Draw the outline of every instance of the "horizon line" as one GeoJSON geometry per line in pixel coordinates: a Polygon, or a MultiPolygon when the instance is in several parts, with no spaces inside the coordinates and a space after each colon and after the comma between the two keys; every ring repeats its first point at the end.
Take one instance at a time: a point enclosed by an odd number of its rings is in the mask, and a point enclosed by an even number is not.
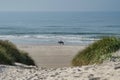
{"type": "Polygon", "coordinates": [[[1,12],[120,12],[120,11],[0,11],[1,12]]]}

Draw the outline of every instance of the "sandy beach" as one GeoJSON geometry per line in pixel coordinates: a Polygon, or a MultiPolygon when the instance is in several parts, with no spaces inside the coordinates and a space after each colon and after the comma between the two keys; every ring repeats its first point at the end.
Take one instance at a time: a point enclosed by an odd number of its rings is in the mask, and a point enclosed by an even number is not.
{"type": "MultiPolygon", "coordinates": [[[[38,66],[39,67],[33,66],[29,66],[19,63],[15,63],[15,66],[5,65],[0,65],[0,80],[119,80],[120,78],[120,61],[114,61],[106,60],[104,63],[100,64],[96,64],[84,66],[80,66],[74,67],[71,65],[71,61],[73,57],[77,54],[78,51],[82,50],[87,46],[72,46],[56,45],[52,46],[44,45],[17,45],[18,48],[22,50],[27,51],[29,54],[35,61],[38,66]]],[[[117,55],[119,55],[120,53],[120,51],[118,51],[114,54],[117,55]]]]}
{"type": "Polygon", "coordinates": [[[71,65],[71,61],[74,56],[81,50],[85,48],[85,46],[74,46],[58,45],[17,45],[18,48],[25,51],[29,53],[29,54],[35,61],[38,66],[43,67],[51,68],[64,67],[70,67],[71,65]]]}

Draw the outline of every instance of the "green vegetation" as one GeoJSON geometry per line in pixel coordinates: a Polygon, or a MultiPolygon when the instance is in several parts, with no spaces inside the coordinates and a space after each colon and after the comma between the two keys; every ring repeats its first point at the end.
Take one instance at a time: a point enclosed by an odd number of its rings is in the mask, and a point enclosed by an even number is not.
{"type": "Polygon", "coordinates": [[[120,49],[120,39],[115,37],[106,37],[102,39],[97,41],[90,45],[82,51],[77,54],[73,59],[72,61],[72,65],[77,66],[79,66],[91,64],[95,64],[96,62],[96,64],[101,63],[105,60],[111,57],[112,56],[112,52],[113,53],[120,49]]]}
{"type": "Polygon", "coordinates": [[[18,50],[16,46],[12,43],[7,40],[3,41],[4,40],[0,40],[0,64],[7,64],[12,65],[16,62],[22,63],[28,65],[35,65],[34,61],[31,59],[32,58],[28,56],[28,53],[18,50]]]}

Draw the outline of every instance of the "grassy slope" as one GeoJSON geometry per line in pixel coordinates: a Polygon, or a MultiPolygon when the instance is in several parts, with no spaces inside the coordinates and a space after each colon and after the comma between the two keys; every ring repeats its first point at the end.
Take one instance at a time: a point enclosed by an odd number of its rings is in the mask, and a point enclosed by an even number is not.
{"type": "Polygon", "coordinates": [[[0,64],[7,64],[11,65],[15,63],[13,62],[17,62],[29,65],[35,65],[34,61],[30,58],[32,57],[29,57],[27,53],[19,50],[17,48],[14,44],[6,40],[7,41],[0,40],[0,64]]]}
{"type": "Polygon", "coordinates": [[[120,49],[120,39],[115,37],[107,37],[105,38],[104,38],[95,42],[87,47],[87,48],[80,52],[74,57],[72,61],[72,65],[77,66],[85,65],[97,63],[102,63],[105,59],[110,58],[112,54],[111,53],[115,52],[120,49]]]}

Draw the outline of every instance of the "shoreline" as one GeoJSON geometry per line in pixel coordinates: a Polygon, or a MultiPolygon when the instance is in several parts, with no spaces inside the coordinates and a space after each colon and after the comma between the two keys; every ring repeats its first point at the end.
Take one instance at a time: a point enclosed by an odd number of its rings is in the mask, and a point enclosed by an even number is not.
{"type": "MultiPolygon", "coordinates": [[[[13,43],[17,46],[22,46],[22,45],[25,46],[26,45],[28,46],[29,45],[29,46],[88,46],[89,44],[92,44],[92,43],[85,44],[84,42],[83,44],[75,44],[73,43],[73,44],[66,44],[65,42],[64,45],[61,45],[59,43],[56,42],[56,43],[51,44],[51,43],[44,43],[43,45],[42,43],[15,43],[14,41],[13,43]]],[[[11,41],[12,42],[12,41],[11,41]]]]}
{"type": "Polygon", "coordinates": [[[82,46],[74,45],[42,45],[36,44],[38,45],[33,44],[35,45],[27,44],[29,45],[23,44],[17,44],[15,45],[19,48],[18,49],[28,52],[29,54],[33,59],[39,68],[40,67],[52,68],[65,67],[70,67],[72,66],[71,63],[72,60],[75,55],[80,51],[86,47],[87,46],[84,46],[80,45],[82,46]]]}

